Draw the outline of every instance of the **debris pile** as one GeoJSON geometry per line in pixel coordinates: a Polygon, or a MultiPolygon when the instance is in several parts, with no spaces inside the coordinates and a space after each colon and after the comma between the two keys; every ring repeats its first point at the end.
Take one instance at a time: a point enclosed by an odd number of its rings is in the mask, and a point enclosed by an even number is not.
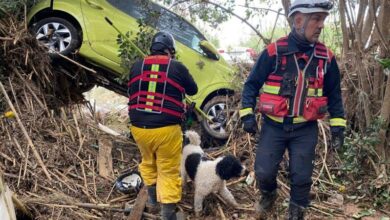
{"type": "Polygon", "coordinates": [[[122,195],[116,192],[113,187],[115,176],[125,170],[134,168],[139,160],[135,152],[136,148],[125,137],[116,137],[115,140],[101,131],[95,119],[93,110],[77,91],[73,94],[69,89],[69,85],[62,85],[64,73],[67,69],[53,67],[45,48],[39,45],[35,39],[27,31],[24,25],[10,18],[0,20],[0,59],[2,64],[0,78],[0,113],[10,112],[14,113],[12,117],[0,117],[0,168],[5,181],[20,201],[28,207],[28,213],[23,213],[38,219],[47,219],[54,217],[60,219],[90,219],[94,218],[109,219],[122,211],[123,201],[130,201],[131,196],[135,197],[135,193],[128,195],[122,195]],[[110,147],[115,148],[112,154],[111,164],[99,164],[110,147]],[[111,205],[98,205],[102,203],[111,205]],[[101,152],[103,148],[106,152],[101,152]]]}
{"type": "MultiPolygon", "coordinates": [[[[54,66],[44,48],[38,44],[28,32],[23,23],[18,23],[11,18],[0,20],[0,113],[12,111],[14,116],[0,118],[0,169],[6,183],[15,194],[15,200],[20,201],[28,209],[18,208],[18,215],[24,215],[36,219],[122,219],[136,202],[137,196],[136,190],[127,194],[122,194],[115,189],[114,185],[116,177],[129,170],[136,170],[141,158],[134,142],[124,135],[113,136],[102,130],[93,107],[77,91],[73,94],[70,86],[62,83],[68,81],[61,78],[70,71],[60,66],[54,66]]],[[[236,120],[232,126],[236,129],[225,143],[220,147],[205,149],[211,159],[229,153],[241,158],[251,171],[249,176],[229,182],[228,186],[240,205],[240,209],[234,209],[228,205],[218,195],[210,195],[205,202],[204,218],[217,219],[255,219],[253,204],[260,198],[253,172],[255,156],[255,137],[245,134],[240,127],[240,122],[236,120]]],[[[313,202],[308,211],[308,219],[349,219],[352,214],[345,211],[343,207],[345,194],[353,189],[336,182],[334,174],[339,175],[338,168],[341,162],[337,155],[328,150],[329,127],[325,122],[319,122],[320,138],[313,178],[312,198],[313,202]]],[[[278,205],[274,210],[272,219],[281,219],[287,209],[289,193],[287,156],[285,156],[278,179],[279,189],[278,205]]],[[[185,211],[192,219],[193,191],[188,191],[184,196],[179,208],[185,211]]],[[[147,219],[158,219],[158,216],[146,212],[142,215],[147,219]]]]}

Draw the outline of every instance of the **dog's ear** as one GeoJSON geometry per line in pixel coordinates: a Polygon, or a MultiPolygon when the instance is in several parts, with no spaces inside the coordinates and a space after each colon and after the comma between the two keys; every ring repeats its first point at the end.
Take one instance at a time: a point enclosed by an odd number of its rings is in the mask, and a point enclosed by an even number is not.
{"type": "Polygon", "coordinates": [[[223,159],[217,163],[216,170],[217,175],[221,177],[220,178],[224,180],[228,180],[233,177],[239,177],[241,173],[243,168],[241,164],[235,157],[231,155],[226,155],[228,156],[223,157],[223,159]]]}

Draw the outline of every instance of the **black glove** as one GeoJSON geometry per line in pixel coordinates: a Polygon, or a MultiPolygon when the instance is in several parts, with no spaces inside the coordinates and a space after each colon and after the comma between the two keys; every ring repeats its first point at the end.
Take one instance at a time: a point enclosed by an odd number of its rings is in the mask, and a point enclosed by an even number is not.
{"type": "Polygon", "coordinates": [[[241,118],[242,124],[243,122],[243,127],[244,131],[248,132],[249,133],[254,134],[256,133],[258,129],[256,119],[254,114],[248,114],[250,115],[246,115],[241,118]]]}
{"type": "Polygon", "coordinates": [[[335,149],[336,150],[343,146],[344,142],[344,127],[338,126],[334,126],[332,127],[331,128],[331,149],[335,149]]]}

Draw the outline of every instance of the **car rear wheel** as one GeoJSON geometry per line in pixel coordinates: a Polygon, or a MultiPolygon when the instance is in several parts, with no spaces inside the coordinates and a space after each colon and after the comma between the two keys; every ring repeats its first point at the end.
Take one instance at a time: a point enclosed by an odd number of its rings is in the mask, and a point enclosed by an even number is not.
{"type": "Polygon", "coordinates": [[[57,52],[63,55],[68,55],[76,50],[80,46],[81,42],[81,38],[77,29],[73,24],[66,20],[62,18],[54,17],[50,17],[41,20],[36,23],[33,27],[33,31],[35,35],[37,40],[47,47],[51,56],[55,58],[60,56],[55,53],[57,52]]]}
{"type": "Polygon", "coordinates": [[[230,97],[226,96],[216,96],[207,102],[203,109],[203,110],[209,118],[210,120],[203,119],[201,123],[202,127],[207,134],[212,137],[219,140],[224,140],[228,139],[229,135],[236,125],[238,120],[238,112],[233,102],[230,97]]]}

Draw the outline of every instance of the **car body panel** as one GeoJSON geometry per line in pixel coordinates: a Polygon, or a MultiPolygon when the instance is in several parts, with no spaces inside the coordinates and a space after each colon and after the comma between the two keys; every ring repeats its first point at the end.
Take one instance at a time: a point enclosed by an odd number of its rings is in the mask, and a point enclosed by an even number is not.
{"type": "MultiPolygon", "coordinates": [[[[115,7],[105,0],[53,0],[53,10],[66,12],[75,18],[79,23],[83,32],[83,41],[79,51],[80,55],[85,58],[88,62],[108,70],[112,73],[118,76],[128,73],[119,65],[121,61],[118,55],[118,49],[117,38],[118,34],[115,29],[108,24],[104,17],[108,17],[123,34],[129,31],[136,33],[138,32],[138,24],[136,19],[115,7]]],[[[199,88],[199,93],[190,98],[200,107],[209,95],[219,90],[233,90],[230,84],[232,80],[233,70],[222,57],[218,60],[209,58],[200,52],[196,45],[200,39],[194,38],[192,44],[194,44],[193,49],[183,44],[178,40],[176,45],[178,58],[189,70],[194,79],[197,83],[199,88]]],[[[44,0],[33,7],[28,16],[29,23],[34,16],[42,10],[50,8],[51,4],[51,0],[44,0]]],[[[200,32],[189,23],[187,23],[188,28],[193,28],[199,35],[201,39],[203,36],[200,32]]],[[[177,15],[171,12],[168,12],[173,16],[177,15]]]]}
{"type": "MultiPolygon", "coordinates": [[[[216,83],[214,84],[208,85],[207,89],[206,89],[202,91],[199,90],[196,96],[192,96],[190,97],[192,101],[196,102],[196,105],[200,107],[204,104],[206,104],[202,102],[207,99],[212,93],[219,91],[222,89],[229,89],[229,92],[233,92],[233,89],[229,88],[231,87],[231,84],[229,83],[216,83]],[[203,101],[199,103],[198,102],[198,101],[203,101]]],[[[222,92],[221,94],[223,94],[222,92]]]]}
{"type": "Polygon", "coordinates": [[[33,7],[32,7],[27,16],[27,21],[30,22],[35,15],[42,11],[46,9],[50,9],[51,4],[51,0],[44,0],[39,2],[33,7]]]}
{"type": "MultiPolygon", "coordinates": [[[[124,19],[125,16],[120,12],[115,14],[114,8],[110,4],[103,0],[94,0],[95,4],[101,8],[95,8],[89,4],[85,0],[81,5],[83,12],[84,20],[86,28],[88,33],[90,45],[93,50],[98,54],[103,57],[107,58],[115,63],[119,64],[121,61],[120,57],[118,57],[118,49],[117,38],[118,34],[115,30],[105,19],[105,17],[109,18],[119,30],[123,31],[130,28],[128,27],[138,27],[137,21],[134,19],[124,19]]],[[[117,72],[122,72],[123,74],[124,69],[118,69],[118,65],[111,67],[117,72]]],[[[136,29],[134,28],[129,31],[136,31],[136,29]]]]}

